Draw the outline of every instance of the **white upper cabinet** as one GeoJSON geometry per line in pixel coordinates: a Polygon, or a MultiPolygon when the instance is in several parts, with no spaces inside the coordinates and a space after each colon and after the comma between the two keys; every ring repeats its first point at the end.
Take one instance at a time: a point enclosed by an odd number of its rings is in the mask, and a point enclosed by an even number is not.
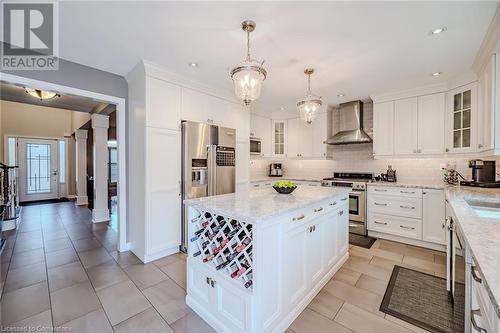
{"type": "Polygon", "coordinates": [[[490,59],[481,75],[480,74],[478,85],[478,120],[477,125],[478,129],[477,134],[477,151],[484,151],[492,149],[495,147],[495,126],[494,122],[495,114],[495,81],[496,77],[495,73],[496,53],[490,59]]]}
{"type": "Polygon", "coordinates": [[[457,88],[448,92],[448,100],[446,112],[446,151],[452,153],[456,152],[461,153],[476,152],[476,128],[477,124],[476,83],[472,83],[467,85],[457,88]]]}
{"type": "Polygon", "coordinates": [[[146,79],[146,92],[147,96],[146,103],[147,103],[146,110],[146,126],[169,129],[179,130],[181,105],[180,104],[181,88],[178,86],[162,80],[148,76],[146,79]]]}
{"type": "Polygon", "coordinates": [[[286,144],[287,124],[287,120],[272,120],[272,148],[273,156],[280,157],[286,157],[286,144]]]}
{"type": "MultiPolygon", "coordinates": [[[[418,152],[417,149],[417,97],[403,99],[394,101],[394,154],[397,155],[413,154],[418,152]]],[[[377,148],[377,154],[380,154],[377,148]]]]}
{"type": "Polygon", "coordinates": [[[252,114],[250,121],[250,137],[261,139],[261,157],[268,157],[272,156],[271,147],[272,140],[271,137],[271,119],[257,115],[252,114]]]}
{"type": "Polygon", "coordinates": [[[300,118],[288,119],[288,124],[287,131],[288,129],[287,138],[287,157],[292,158],[300,157],[303,152],[303,148],[302,139],[303,131],[301,122],[300,118]]]}
{"type": "Polygon", "coordinates": [[[374,107],[373,150],[374,155],[394,155],[394,104],[393,100],[388,102],[378,103],[374,103],[374,107]]]}
{"type": "Polygon", "coordinates": [[[418,129],[417,133],[418,139],[418,143],[417,152],[423,154],[440,154],[444,153],[445,106],[445,93],[437,93],[418,97],[418,129]]]}
{"type": "Polygon", "coordinates": [[[312,124],[312,157],[321,158],[326,158],[327,147],[325,141],[327,138],[327,127],[328,129],[327,122],[327,112],[323,113],[319,113],[317,117],[312,124]]]}

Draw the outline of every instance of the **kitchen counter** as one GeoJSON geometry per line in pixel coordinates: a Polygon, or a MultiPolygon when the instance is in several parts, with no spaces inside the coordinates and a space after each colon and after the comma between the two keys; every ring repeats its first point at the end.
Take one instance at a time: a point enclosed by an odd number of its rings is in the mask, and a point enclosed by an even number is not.
{"type": "Polygon", "coordinates": [[[261,178],[253,179],[249,182],[253,183],[260,182],[273,181],[271,182],[282,181],[286,181],[305,182],[322,182],[323,179],[307,179],[291,177],[265,177],[261,178]]]}
{"type": "Polygon", "coordinates": [[[251,191],[247,190],[223,195],[185,200],[185,203],[190,206],[202,210],[207,210],[221,215],[230,217],[252,223],[299,209],[321,201],[339,196],[347,197],[351,188],[313,187],[298,186],[296,190],[289,195],[277,193],[273,188],[256,189],[251,191]]]}
{"type": "Polygon", "coordinates": [[[398,182],[374,181],[376,182],[372,182],[368,183],[368,186],[372,186],[393,187],[416,188],[438,189],[444,189],[447,185],[443,183],[414,183],[398,182]]]}
{"type": "Polygon", "coordinates": [[[470,187],[452,186],[446,187],[446,199],[451,206],[456,216],[459,227],[463,234],[481,273],[485,285],[497,315],[500,319],[500,219],[484,218],[478,216],[464,199],[470,199],[486,201],[500,202],[500,189],[482,189],[470,187]]]}

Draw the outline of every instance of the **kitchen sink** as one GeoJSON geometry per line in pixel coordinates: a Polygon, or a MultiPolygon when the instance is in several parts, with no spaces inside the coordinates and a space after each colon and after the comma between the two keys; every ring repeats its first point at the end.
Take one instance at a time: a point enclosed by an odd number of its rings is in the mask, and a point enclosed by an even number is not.
{"type": "Polygon", "coordinates": [[[475,199],[466,199],[465,200],[478,216],[482,218],[500,219],[500,201],[486,201],[475,199]]]}

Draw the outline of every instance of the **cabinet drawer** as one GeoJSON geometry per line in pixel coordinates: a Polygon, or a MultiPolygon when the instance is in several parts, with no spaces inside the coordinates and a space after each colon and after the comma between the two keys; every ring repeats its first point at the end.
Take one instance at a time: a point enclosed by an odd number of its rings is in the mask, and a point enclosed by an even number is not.
{"type": "MultiPolygon", "coordinates": [[[[498,318],[496,314],[495,309],[491,301],[488,293],[483,283],[476,282],[474,279],[471,279],[472,283],[472,292],[474,296],[475,301],[477,302],[477,306],[472,308],[472,310],[476,310],[476,307],[480,310],[481,316],[476,316],[476,322],[482,327],[487,329],[489,328],[488,332],[496,332],[500,328],[498,324],[498,318]]],[[[476,275],[482,279],[482,278],[476,267],[476,275]]]]}
{"type": "Polygon", "coordinates": [[[422,218],[422,199],[418,198],[406,197],[397,197],[381,195],[372,195],[374,194],[368,196],[368,208],[369,212],[383,213],[384,214],[402,216],[414,218],[422,218]]]}
{"type": "Polygon", "coordinates": [[[386,215],[374,213],[370,213],[368,217],[368,229],[370,230],[396,235],[416,239],[421,239],[422,227],[422,221],[418,219],[386,215]]]}
{"type": "Polygon", "coordinates": [[[422,189],[418,188],[393,187],[385,186],[372,186],[368,185],[368,194],[375,194],[388,195],[401,197],[405,197],[422,198],[422,189]]]}

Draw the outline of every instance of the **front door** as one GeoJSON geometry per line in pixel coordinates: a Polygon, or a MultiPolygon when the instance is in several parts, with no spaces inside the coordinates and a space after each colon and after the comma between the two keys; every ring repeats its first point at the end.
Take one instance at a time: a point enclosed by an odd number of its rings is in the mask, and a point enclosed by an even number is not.
{"type": "Polygon", "coordinates": [[[55,199],[58,198],[58,163],[57,140],[36,139],[18,138],[19,182],[19,198],[21,202],[55,199]]]}

